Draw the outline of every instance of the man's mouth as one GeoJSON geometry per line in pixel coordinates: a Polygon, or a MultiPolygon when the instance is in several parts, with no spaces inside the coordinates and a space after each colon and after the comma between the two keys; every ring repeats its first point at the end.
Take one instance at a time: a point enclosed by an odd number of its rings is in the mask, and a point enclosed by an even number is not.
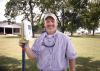
{"type": "Polygon", "coordinates": [[[47,25],[48,29],[50,27],[54,27],[56,25],[47,25]]]}

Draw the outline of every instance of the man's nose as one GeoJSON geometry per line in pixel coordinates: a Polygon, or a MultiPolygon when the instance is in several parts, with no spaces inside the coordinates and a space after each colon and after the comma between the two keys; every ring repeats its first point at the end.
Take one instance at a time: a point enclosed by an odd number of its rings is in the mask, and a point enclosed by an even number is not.
{"type": "Polygon", "coordinates": [[[53,25],[53,24],[50,20],[49,25],[53,25]]]}

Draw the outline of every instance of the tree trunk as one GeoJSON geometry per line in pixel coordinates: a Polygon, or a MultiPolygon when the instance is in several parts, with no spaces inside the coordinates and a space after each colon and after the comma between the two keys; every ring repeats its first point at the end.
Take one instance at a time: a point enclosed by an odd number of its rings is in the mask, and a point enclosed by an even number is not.
{"type": "Polygon", "coordinates": [[[71,36],[73,36],[73,32],[71,30],[71,36]]]}
{"type": "MultiPolygon", "coordinates": [[[[33,28],[34,26],[33,17],[34,19],[33,14],[33,10],[31,2],[32,4],[32,0],[30,0],[29,3],[30,8],[31,20],[31,24],[33,28]]],[[[34,38],[34,31],[32,29],[33,35],[34,38]]]]}
{"type": "Polygon", "coordinates": [[[61,27],[63,34],[65,30],[64,25],[64,16],[63,18],[64,14],[64,9],[62,7],[62,25],[61,26],[63,27],[61,27]]]}
{"type": "Polygon", "coordinates": [[[64,27],[61,27],[61,32],[64,33],[65,29],[64,31],[64,27]]]}
{"type": "Polygon", "coordinates": [[[93,34],[92,34],[94,37],[95,33],[95,29],[93,29],[93,34]]]}

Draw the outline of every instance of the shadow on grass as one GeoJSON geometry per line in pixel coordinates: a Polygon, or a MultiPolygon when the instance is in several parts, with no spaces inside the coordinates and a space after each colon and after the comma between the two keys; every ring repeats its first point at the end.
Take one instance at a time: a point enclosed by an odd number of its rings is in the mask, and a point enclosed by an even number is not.
{"type": "MultiPolygon", "coordinates": [[[[100,71],[100,61],[99,60],[97,61],[92,61],[92,58],[88,57],[87,58],[85,57],[78,57],[76,63],[76,71],[100,71]]],[[[0,71],[22,71],[21,60],[18,60],[14,58],[4,56],[0,56],[0,71]]],[[[35,61],[34,62],[29,60],[26,60],[26,71],[38,71],[38,69],[37,69],[35,61]]]]}
{"type": "MultiPolygon", "coordinates": [[[[4,56],[0,56],[0,71],[22,71],[22,61],[20,60],[18,60],[14,58],[4,56]]],[[[28,60],[26,60],[26,71],[38,71],[36,65],[36,63],[32,61],[28,60]]]]}
{"type": "Polygon", "coordinates": [[[77,64],[76,71],[100,71],[100,60],[96,61],[93,61],[92,58],[88,57],[87,58],[83,57],[78,57],[76,63],[77,64]]]}

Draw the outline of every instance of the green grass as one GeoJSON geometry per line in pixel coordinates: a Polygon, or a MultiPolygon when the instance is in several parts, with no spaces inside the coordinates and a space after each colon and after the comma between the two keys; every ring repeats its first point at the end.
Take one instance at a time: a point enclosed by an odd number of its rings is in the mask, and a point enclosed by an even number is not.
{"type": "Polygon", "coordinates": [[[87,57],[91,57],[95,60],[100,60],[100,55],[99,57],[100,53],[100,38],[96,38],[95,36],[95,38],[91,37],[86,38],[88,37],[73,37],[71,38],[74,45],[77,51],[78,55],[78,56],[87,57]]]}
{"type": "MultiPolygon", "coordinates": [[[[77,52],[78,58],[77,56],[76,67],[77,71],[100,71],[100,36],[85,36],[83,37],[71,37],[71,40],[73,43],[77,52]]],[[[0,36],[0,71],[21,71],[21,49],[18,45],[19,38],[17,37],[8,37],[0,36]]],[[[26,58],[26,71],[37,71],[37,70],[36,66],[35,61],[28,60],[28,58],[26,58]]],[[[34,42],[35,38],[31,41],[30,42],[30,46],[32,46],[32,42],[34,42]]]]}
{"type": "Polygon", "coordinates": [[[90,36],[86,36],[84,37],[73,37],[71,38],[74,45],[76,49],[78,56],[76,63],[77,63],[76,65],[77,67],[76,66],[77,71],[100,71],[100,35],[99,37],[97,36],[92,37],[94,36],[92,36],[88,37],[90,36]]]}

